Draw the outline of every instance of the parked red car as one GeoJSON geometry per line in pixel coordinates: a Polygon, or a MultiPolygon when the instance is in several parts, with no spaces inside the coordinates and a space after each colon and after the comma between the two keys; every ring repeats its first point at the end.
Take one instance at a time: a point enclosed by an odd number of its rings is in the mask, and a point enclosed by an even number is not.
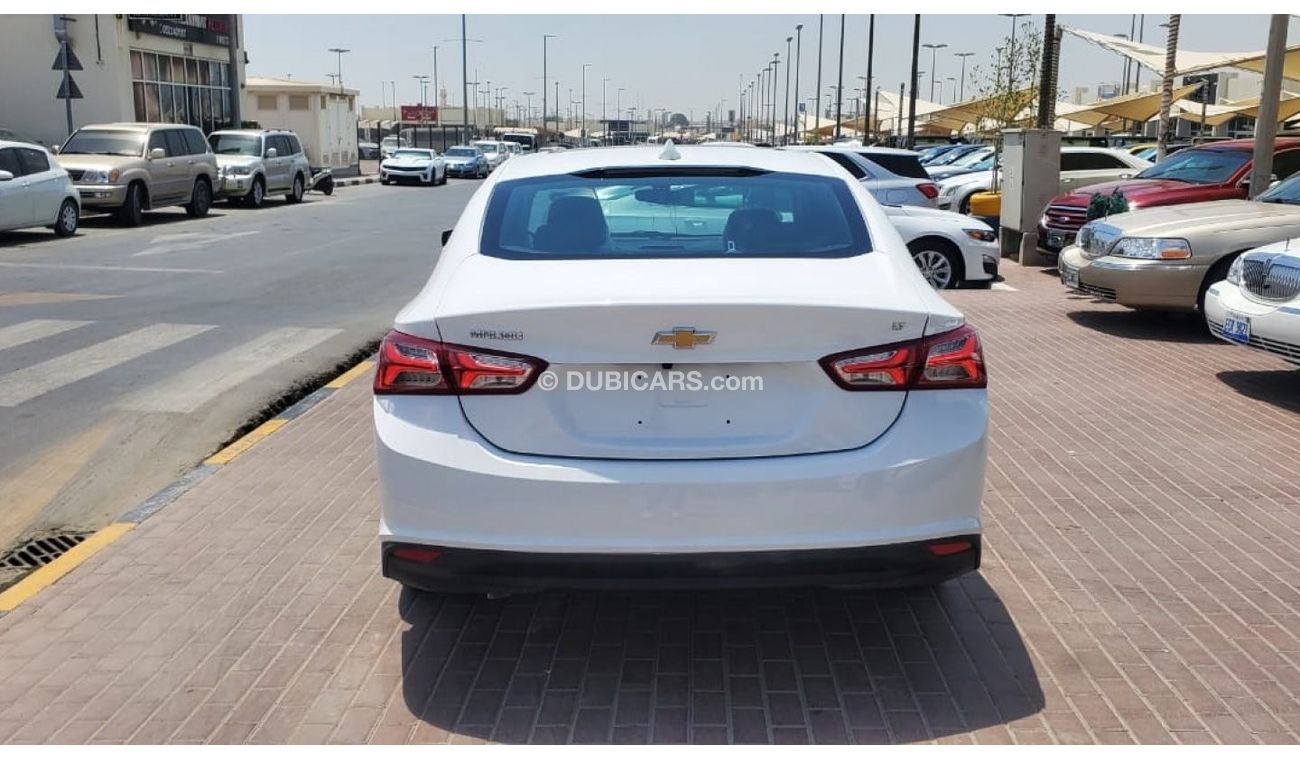
{"type": "MultiPolygon", "coordinates": [[[[1097,193],[1108,195],[1119,189],[1126,198],[1130,209],[1206,201],[1246,198],[1253,160],[1254,140],[1246,139],[1209,143],[1187,148],[1144,170],[1131,179],[1083,186],[1054,198],[1047,207],[1038,225],[1038,246],[1043,252],[1054,255],[1073,242],[1077,232],[1087,220],[1086,215],[1091,198],[1097,193]]],[[[1283,180],[1300,169],[1300,138],[1279,138],[1275,142],[1273,175],[1283,180]]]]}

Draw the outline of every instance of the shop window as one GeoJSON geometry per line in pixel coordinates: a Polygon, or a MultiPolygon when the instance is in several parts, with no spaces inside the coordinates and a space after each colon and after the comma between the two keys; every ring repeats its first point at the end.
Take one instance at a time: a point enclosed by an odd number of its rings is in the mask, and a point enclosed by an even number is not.
{"type": "Polygon", "coordinates": [[[186,79],[187,83],[195,85],[199,84],[198,73],[198,61],[194,59],[190,59],[186,61],[186,70],[187,74],[186,79]]]}
{"type": "MultiPolygon", "coordinates": [[[[145,85],[141,82],[133,82],[133,96],[135,120],[143,122],[148,120],[144,91],[145,85]]],[[[133,57],[137,57],[138,53],[132,53],[133,57]]]]}
{"type": "Polygon", "coordinates": [[[133,79],[139,80],[143,79],[143,69],[142,54],[138,51],[131,51],[130,56],[131,67],[133,79]]]}
{"type": "Polygon", "coordinates": [[[157,57],[153,54],[145,53],[142,56],[144,67],[144,76],[145,80],[158,81],[158,76],[157,57]]]}
{"type": "Polygon", "coordinates": [[[171,60],[170,56],[158,56],[158,79],[162,82],[169,82],[173,81],[172,74],[171,60]]]}
{"type": "Polygon", "coordinates": [[[309,110],[309,103],[308,96],[304,95],[289,95],[289,110],[309,110]]]}
{"type": "Polygon", "coordinates": [[[257,104],[258,110],[267,111],[275,111],[278,107],[278,96],[274,95],[257,95],[257,104]]]}

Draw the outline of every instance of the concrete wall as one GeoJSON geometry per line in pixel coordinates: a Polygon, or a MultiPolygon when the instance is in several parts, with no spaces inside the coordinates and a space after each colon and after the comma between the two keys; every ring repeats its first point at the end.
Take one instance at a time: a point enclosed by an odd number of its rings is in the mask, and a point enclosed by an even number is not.
{"type": "MultiPolygon", "coordinates": [[[[130,49],[229,62],[228,48],[129,31],[125,14],[68,14],[74,21],[68,23],[72,48],[85,70],[71,73],[84,98],[72,100],[73,128],[92,123],[135,120],[135,113],[131,85],[130,49]]],[[[53,14],[0,15],[3,42],[0,46],[0,125],[48,145],[60,143],[68,136],[64,101],[56,99],[63,72],[51,69],[60,48],[53,32],[53,14]]],[[[232,81],[243,82],[242,51],[232,81]]],[[[242,40],[242,21],[238,33],[242,40]]]]}

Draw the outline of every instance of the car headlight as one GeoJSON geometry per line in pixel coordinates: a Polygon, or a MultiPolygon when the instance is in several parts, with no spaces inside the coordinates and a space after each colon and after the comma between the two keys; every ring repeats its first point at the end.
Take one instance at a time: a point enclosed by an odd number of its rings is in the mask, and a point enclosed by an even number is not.
{"type": "Polygon", "coordinates": [[[990,229],[970,228],[963,228],[964,233],[973,240],[984,242],[992,242],[996,240],[997,236],[995,232],[990,229]]]}
{"type": "Polygon", "coordinates": [[[1244,266],[1244,256],[1238,256],[1231,264],[1226,278],[1229,283],[1240,286],[1242,279],[1242,274],[1244,266]]]}
{"type": "Polygon", "coordinates": [[[252,166],[234,165],[225,168],[226,174],[233,176],[245,176],[252,173],[252,166]]]}
{"type": "Polygon", "coordinates": [[[944,197],[948,197],[954,195],[957,189],[957,186],[953,185],[951,186],[947,186],[941,187],[940,196],[944,197]]]}
{"type": "Polygon", "coordinates": [[[104,184],[116,182],[121,174],[118,170],[92,170],[84,171],[80,182],[94,184],[104,184]]]}
{"type": "Polygon", "coordinates": [[[1118,257],[1149,260],[1181,260],[1191,258],[1190,244],[1185,239],[1163,238],[1123,238],[1112,247],[1108,255],[1118,257]]]}

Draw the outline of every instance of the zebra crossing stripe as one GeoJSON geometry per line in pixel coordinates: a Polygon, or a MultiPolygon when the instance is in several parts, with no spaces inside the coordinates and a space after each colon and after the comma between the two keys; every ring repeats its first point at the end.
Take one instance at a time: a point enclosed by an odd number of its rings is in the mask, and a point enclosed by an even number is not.
{"type": "Polygon", "coordinates": [[[0,407],[12,407],[45,394],[125,363],[156,350],[170,346],[212,329],[215,325],[170,324],[164,323],[149,326],[0,376],[0,407]]]}
{"type": "Polygon", "coordinates": [[[38,319],[0,327],[0,350],[14,347],[53,336],[92,323],[88,321],[54,320],[38,319]]]}
{"type": "Polygon", "coordinates": [[[132,411],[189,413],[274,365],[306,351],[341,332],[337,329],[286,327],[273,330],[224,352],[217,354],[124,399],[114,406],[132,411]]]}

